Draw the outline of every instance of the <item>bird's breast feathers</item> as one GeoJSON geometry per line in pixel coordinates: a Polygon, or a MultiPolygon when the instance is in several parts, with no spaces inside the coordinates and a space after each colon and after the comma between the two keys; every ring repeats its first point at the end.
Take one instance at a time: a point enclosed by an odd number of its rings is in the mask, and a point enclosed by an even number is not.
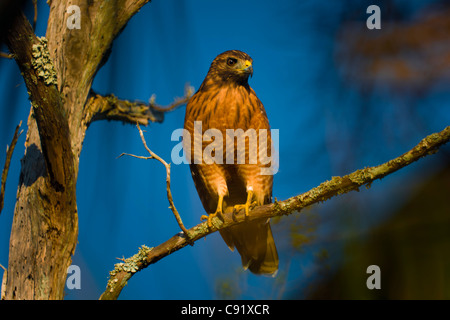
{"type": "Polygon", "coordinates": [[[246,130],[251,127],[251,121],[254,116],[258,116],[258,114],[265,115],[262,105],[252,89],[244,86],[224,86],[213,90],[209,90],[205,92],[198,92],[196,96],[192,99],[191,105],[192,109],[187,111],[190,115],[190,121],[201,121],[203,126],[203,130],[211,129],[213,128],[224,132],[226,129],[239,128],[246,130]]]}

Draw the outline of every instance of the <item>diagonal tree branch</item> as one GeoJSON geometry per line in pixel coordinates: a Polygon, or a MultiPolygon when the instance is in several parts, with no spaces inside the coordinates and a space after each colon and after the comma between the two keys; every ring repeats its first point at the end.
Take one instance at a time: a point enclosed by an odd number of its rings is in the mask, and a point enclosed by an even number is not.
{"type": "Polygon", "coordinates": [[[359,189],[363,185],[370,186],[373,181],[380,179],[426,156],[437,152],[439,148],[450,140],[450,125],[440,132],[429,135],[413,148],[399,157],[377,166],[364,168],[342,177],[335,177],[304,193],[285,200],[254,208],[247,219],[242,211],[235,215],[225,213],[223,221],[216,217],[212,219],[213,227],[209,229],[206,221],[188,230],[191,239],[186,238],[184,233],[179,233],[156,247],[152,248],[142,246],[137,254],[121,263],[115,265],[115,269],[110,272],[110,278],[105,292],[101,295],[100,299],[104,300],[117,299],[128,280],[137,272],[182,248],[216,231],[247,221],[251,221],[256,219],[287,215],[300,211],[304,208],[319,202],[325,201],[335,196],[359,189]]]}
{"type": "Polygon", "coordinates": [[[19,12],[14,19],[6,40],[7,44],[21,71],[27,87],[38,127],[42,147],[47,169],[51,179],[52,186],[59,191],[64,191],[66,184],[71,183],[74,172],[68,122],[63,109],[63,104],[58,90],[56,86],[56,73],[48,53],[45,39],[40,39],[36,37],[28,20],[23,13],[19,12]]]}

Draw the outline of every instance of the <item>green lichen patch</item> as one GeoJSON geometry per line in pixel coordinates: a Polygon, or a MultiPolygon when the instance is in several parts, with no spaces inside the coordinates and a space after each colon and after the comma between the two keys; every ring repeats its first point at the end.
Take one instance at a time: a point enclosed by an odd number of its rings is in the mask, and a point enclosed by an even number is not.
{"type": "Polygon", "coordinates": [[[142,245],[138,252],[130,258],[124,259],[124,262],[116,264],[114,270],[110,272],[110,274],[113,272],[118,272],[122,271],[134,273],[138,271],[140,269],[139,268],[138,264],[142,264],[143,262],[145,265],[146,258],[148,254],[152,249],[144,245],[142,245]]]}
{"type": "Polygon", "coordinates": [[[44,37],[38,37],[39,43],[33,45],[32,50],[33,59],[32,62],[33,67],[37,72],[38,77],[42,79],[46,85],[57,84],[57,75],[48,51],[47,42],[48,40],[44,37]]]}
{"type": "MultiPolygon", "coordinates": [[[[120,272],[124,272],[128,273],[133,274],[140,270],[140,266],[146,265],[146,258],[149,253],[153,248],[148,247],[143,244],[139,249],[138,253],[129,258],[123,260],[123,262],[115,264],[115,269],[109,272],[110,278],[108,281],[107,286],[112,293],[115,286],[120,280],[116,277],[120,272]]],[[[128,280],[130,276],[121,280],[123,280],[125,284],[127,279],[128,280]]]]}

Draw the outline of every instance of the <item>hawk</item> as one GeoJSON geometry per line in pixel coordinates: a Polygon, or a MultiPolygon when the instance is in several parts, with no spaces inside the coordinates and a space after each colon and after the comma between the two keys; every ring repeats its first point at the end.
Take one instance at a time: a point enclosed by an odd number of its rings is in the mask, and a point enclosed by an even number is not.
{"type": "MultiPolygon", "coordinates": [[[[201,217],[208,220],[208,227],[212,226],[211,220],[215,215],[222,219],[224,213],[235,212],[243,209],[247,217],[251,207],[272,202],[273,175],[261,175],[261,169],[267,166],[256,156],[263,152],[271,152],[270,126],[264,107],[248,83],[248,77],[253,75],[252,58],[242,51],[231,50],[220,54],[214,59],[203,83],[187,104],[184,128],[190,135],[190,139],[183,139],[183,146],[190,161],[190,169],[194,183],[204,208],[209,215],[201,217]],[[241,151],[235,138],[227,145],[226,139],[230,129],[246,132],[250,129],[257,132],[262,129],[266,130],[268,137],[266,143],[252,147],[250,136],[245,136],[245,149],[241,151]],[[215,131],[214,139],[220,133],[224,139],[215,141],[217,148],[210,153],[216,161],[209,161],[195,153],[196,145],[201,147],[201,156],[212,140],[204,137],[205,132],[215,131]],[[195,133],[201,124],[201,135],[195,133]],[[242,161],[241,155],[245,155],[245,162],[242,161]]],[[[221,236],[232,251],[236,248],[240,254],[243,267],[256,274],[274,274],[278,269],[278,256],[268,219],[264,218],[246,222],[221,230],[221,236]]],[[[259,134],[257,140],[261,142],[259,134]]]]}

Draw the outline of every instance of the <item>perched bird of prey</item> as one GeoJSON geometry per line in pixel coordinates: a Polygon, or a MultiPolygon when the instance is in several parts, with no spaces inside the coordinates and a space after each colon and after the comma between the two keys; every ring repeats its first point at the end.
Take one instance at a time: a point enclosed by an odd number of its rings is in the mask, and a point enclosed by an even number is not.
{"type": "MultiPolygon", "coordinates": [[[[212,217],[217,216],[222,219],[224,213],[237,212],[243,209],[247,217],[252,206],[272,203],[273,175],[261,175],[261,169],[269,166],[260,162],[259,154],[263,152],[271,152],[271,142],[269,122],[263,105],[247,82],[253,73],[252,58],[245,53],[237,50],[230,50],[218,55],[213,61],[204,81],[187,105],[184,126],[192,139],[183,139],[183,145],[190,160],[191,173],[197,190],[204,208],[209,215],[201,218],[207,219],[210,227],[212,217]],[[230,128],[236,132],[239,128],[244,132],[255,131],[258,141],[257,145],[247,135],[244,150],[240,150],[237,139],[233,139],[231,145],[226,144],[230,128]],[[200,136],[213,131],[216,149],[210,154],[215,161],[202,158],[202,153],[214,140],[200,136]],[[257,133],[262,129],[267,132],[267,141],[261,145],[261,138],[257,133]],[[201,146],[200,159],[195,145],[201,146]],[[245,162],[242,161],[243,152],[245,152],[245,162]],[[194,134],[201,129],[201,134],[194,134]],[[218,140],[219,134],[224,138],[218,140]]],[[[274,274],[278,269],[278,256],[271,230],[269,220],[264,218],[245,222],[241,224],[220,230],[221,236],[232,251],[236,248],[240,254],[243,267],[256,274],[274,274]]]]}

